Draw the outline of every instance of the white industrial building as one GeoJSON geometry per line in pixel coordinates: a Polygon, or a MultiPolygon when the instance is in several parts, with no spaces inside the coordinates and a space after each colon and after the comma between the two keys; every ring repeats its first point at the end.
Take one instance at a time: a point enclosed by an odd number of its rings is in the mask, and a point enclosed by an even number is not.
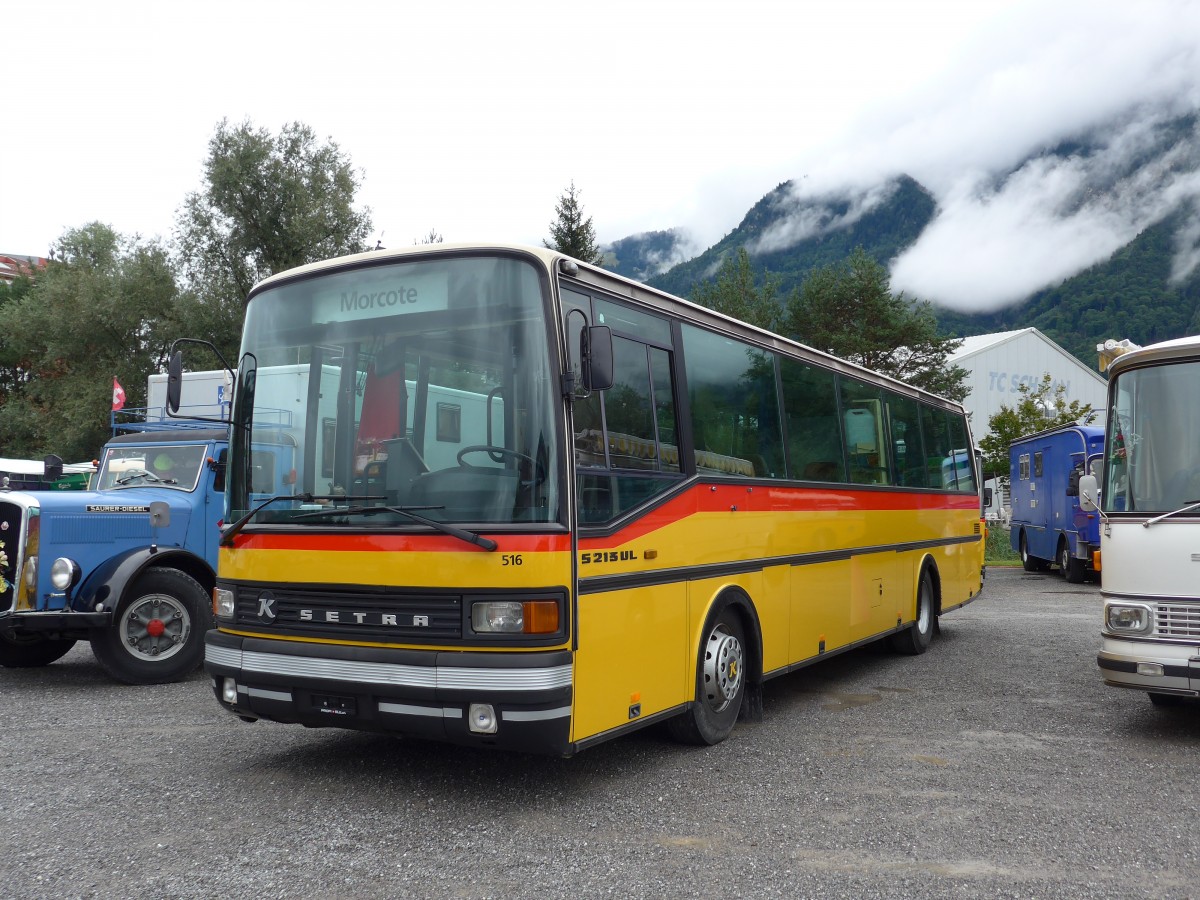
{"type": "MultiPolygon", "coordinates": [[[[969,374],[965,382],[970,391],[963,402],[971,417],[972,431],[976,441],[988,432],[989,419],[1004,405],[1014,408],[1020,399],[1020,385],[1037,386],[1048,372],[1053,384],[1065,386],[1064,399],[1091,405],[1097,414],[1093,424],[1102,425],[1105,417],[1107,383],[1096,369],[1088,367],[1035,328],[1030,328],[965,338],[959,349],[949,357],[949,362],[967,369],[969,374]]],[[[994,489],[994,502],[988,513],[996,517],[1007,503],[994,489]]]]}

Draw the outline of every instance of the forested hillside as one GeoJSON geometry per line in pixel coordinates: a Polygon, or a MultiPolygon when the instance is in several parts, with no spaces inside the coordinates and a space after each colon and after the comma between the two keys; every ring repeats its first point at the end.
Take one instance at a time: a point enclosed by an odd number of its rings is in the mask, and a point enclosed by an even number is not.
{"type": "Polygon", "coordinates": [[[991,314],[970,316],[939,309],[937,316],[942,329],[965,336],[1034,326],[1088,365],[1095,364],[1096,344],[1108,338],[1126,339],[1142,345],[1200,332],[1200,270],[1179,285],[1171,282],[1172,263],[1176,247],[1176,236],[1186,217],[1182,211],[1148,229],[1106,261],[1096,265],[1054,287],[1039,292],[1020,305],[991,314]]]}

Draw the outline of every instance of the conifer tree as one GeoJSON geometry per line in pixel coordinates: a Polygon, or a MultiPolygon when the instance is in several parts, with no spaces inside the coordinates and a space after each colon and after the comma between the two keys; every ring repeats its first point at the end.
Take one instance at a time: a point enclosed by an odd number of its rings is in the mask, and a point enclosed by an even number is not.
{"type": "Polygon", "coordinates": [[[598,245],[592,219],[589,215],[585,220],[583,209],[579,199],[579,193],[572,181],[566,192],[560,197],[556,207],[557,219],[550,224],[551,241],[542,241],[545,247],[559,251],[579,260],[596,265],[602,265],[604,256],[598,245]]]}

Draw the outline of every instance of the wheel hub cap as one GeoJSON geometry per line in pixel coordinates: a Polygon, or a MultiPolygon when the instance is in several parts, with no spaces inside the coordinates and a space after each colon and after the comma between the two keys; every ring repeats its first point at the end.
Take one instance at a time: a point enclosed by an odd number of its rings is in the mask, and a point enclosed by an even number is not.
{"type": "Polygon", "coordinates": [[[739,694],[743,674],[744,652],[740,641],[719,626],[710,636],[706,652],[704,667],[705,692],[709,703],[715,710],[720,711],[739,694]]]}

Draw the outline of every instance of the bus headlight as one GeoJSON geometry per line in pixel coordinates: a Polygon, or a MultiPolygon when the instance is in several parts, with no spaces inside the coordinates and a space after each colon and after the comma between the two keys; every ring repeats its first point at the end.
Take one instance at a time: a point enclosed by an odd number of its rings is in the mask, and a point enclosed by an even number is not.
{"type": "Polygon", "coordinates": [[[55,590],[59,592],[65,592],[77,584],[81,576],[81,570],[78,564],[70,558],[60,557],[53,562],[50,575],[50,581],[55,590]]]}
{"type": "Polygon", "coordinates": [[[559,630],[559,604],[552,600],[532,601],[477,601],[471,605],[471,623],[473,631],[477,633],[516,634],[553,634],[559,630]]]}
{"type": "Polygon", "coordinates": [[[1114,633],[1136,635],[1151,633],[1153,625],[1153,613],[1149,606],[1138,604],[1126,604],[1110,603],[1105,606],[1105,623],[1108,630],[1114,633]]]}
{"type": "Polygon", "coordinates": [[[234,595],[232,591],[218,587],[213,590],[213,612],[216,617],[224,619],[232,619],[235,615],[236,608],[234,595]]]}

